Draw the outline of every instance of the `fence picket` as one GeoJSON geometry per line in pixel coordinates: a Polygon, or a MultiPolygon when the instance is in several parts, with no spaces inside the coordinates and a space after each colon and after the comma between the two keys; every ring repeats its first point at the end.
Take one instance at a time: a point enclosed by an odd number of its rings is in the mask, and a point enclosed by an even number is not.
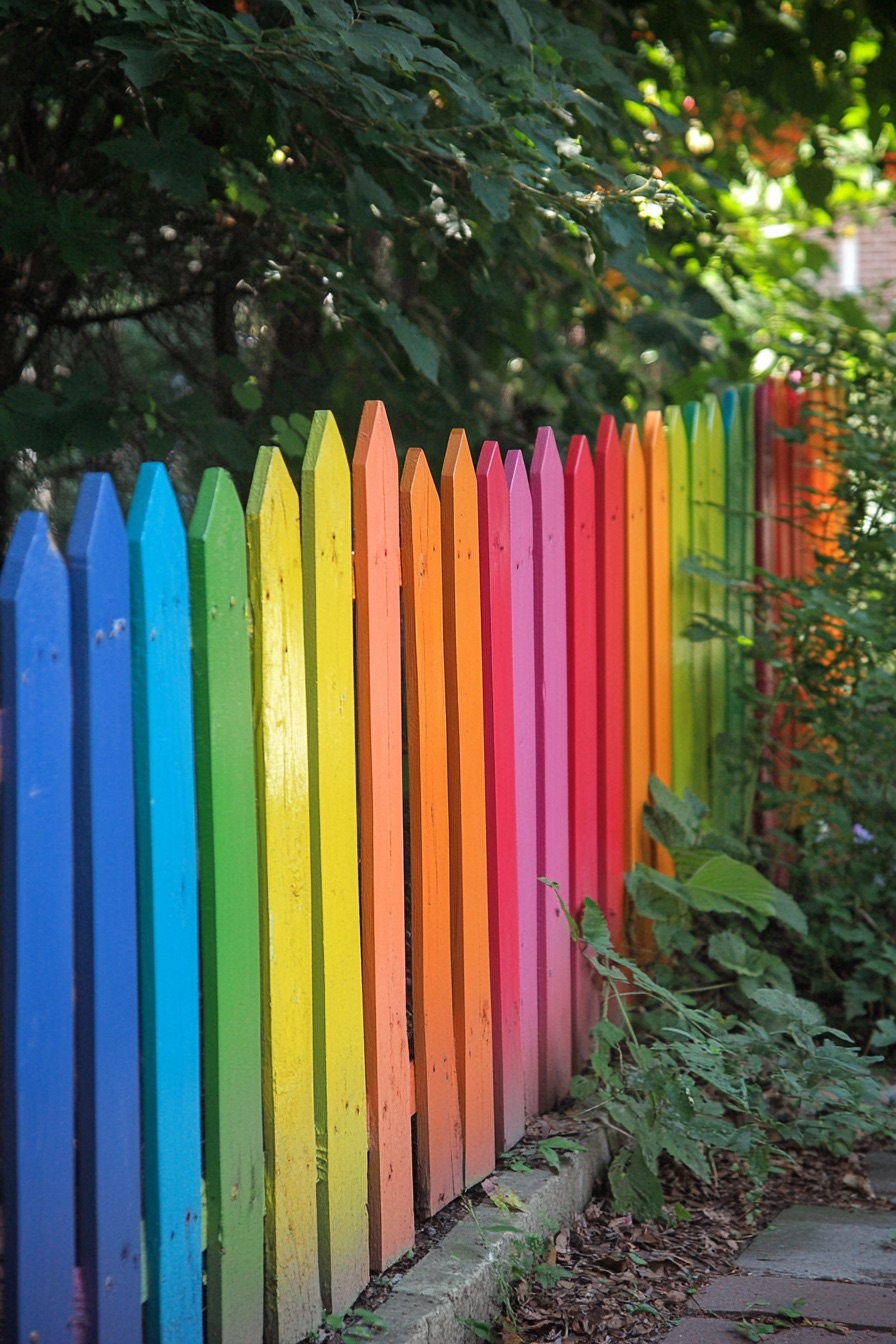
{"type": "Polygon", "coordinates": [[[430,1216],[462,1190],[462,1149],[452,1009],[446,705],[444,664],[441,654],[443,639],[442,578],[439,499],[422,450],[409,450],[400,482],[401,548],[407,690],[408,759],[411,844],[412,947],[412,983],[416,1104],[418,1199],[422,1212],[430,1216]]]}
{"type": "Polygon", "coordinates": [[[200,928],[203,1022],[204,1144],[207,1206],[206,1307],[208,1336],[217,1344],[257,1344],[263,1329],[264,1162],[261,1107],[261,1026],[258,867],[248,590],[244,515],[233,483],[227,472],[215,467],[204,473],[188,535],[191,591],[197,799],[200,855],[200,928]]]}
{"type": "Polygon", "coordinates": [[[609,415],[600,418],[595,451],[597,576],[597,658],[598,680],[597,722],[598,736],[598,880],[599,902],[607,920],[614,946],[624,948],[625,750],[624,730],[625,710],[625,488],[624,463],[615,420],[609,415]]]}
{"type": "Polygon", "coordinates": [[[519,891],[519,940],[520,1012],[524,1102],[526,1115],[538,1114],[539,1067],[538,1038],[537,912],[544,893],[538,880],[535,721],[536,712],[533,539],[532,499],[528,477],[521,452],[512,449],[504,459],[509,501],[512,606],[513,676],[513,710],[515,729],[515,751],[517,827],[517,860],[519,891]]]}
{"type": "Polygon", "coordinates": [[[110,476],[91,472],[83,478],[68,543],[71,588],[75,798],[75,930],[78,1194],[78,1247],[91,1340],[103,1344],[141,1337],[141,1256],[140,1109],[137,909],[131,687],[131,629],[127,535],[110,476]]]}
{"type": "MultiPolygon", "coordinates": [[[[709,445],[705,408],[702,403],[692,402],[684,407],[683,417],[689,444],[691,528],[692,555],[703,566],[707,566],[710,548],[709,501],[709,445]]],[[[709,805],[712,801],[710,768],[712,680],[709,640],[690,642],[695,710],[693,721],[694,749],[693,776],[689,785],[701,800],[709,805]]],[[[707,616],[710,612],[710,582],[705,578],[696,574],[692,579],[692,616],[707,616]]]]}
{"type": "MultiPolygon", "coordinates": [[[[586,898],[597,902],[597,725],[595,713],[598,692],[595,619],[597,598],[594,465],[586,436],[578,435],[571,438],[564,470],[567,595],[569,742],[570,912],[580,921],[586,898]]],[[[596,978],[580,947],[572,943],[573,1067],[577,1069],[591,1056],[591,1031],[600,1013],[596,978]]]]}
{"type": "Polygon", "coordinates": [[[685,787],[694,787],[694,712],[694,683],[691,645],[685,633],[691,621],[693,608],[692,577],[681,570],[681,563],[693,553],[690,495],[690,467],[688,441],[680,407],[668,406],[665,415],[669,470],[669,525],[670,533],[672,673],[672,787],[679,795],[685,787]]]}
{"type": "Polygon", "coordinates": [[[10,1340],[61,1344],[69,1338],[75,1252],[73,1135],[74,1093],[72,800],[71,787],[70,606],[66,571],[43,514],[28,512],[19,517],[0,577],[0,624],[4,773],[3,787],[2,906],[2,1130],[5,1329],[10,1340]]]}
{"type": "MultiPolygon", "coordinates": [[[[648,785],[651,768],[649,608],[649,578],[647,488],[644,456],[637,428],[628,423],[622,430],[621,445],[625,466],[626,525],[625,534],[625,728],[626,754],[624,863],[626,870],[649,859],[648,838],[643,825],[643,808],[649,801],[648,785]]],[[[632,952],[641,964],[651,959],[655,946],[649,920],[632,911],[630,921],[632,952]]]]}
{"type": "Polygon", "coordinates": [[[145,463],[140,470],[127,524],[131,578],[134,755],[137,835],[145,1217],[148,1282],[147,1332],[149,1344],[202,1344],[201,1161],[198,914],[188,578],[185,535],[173,489],[161,463],[145,463]]]}
{"type": "Polygon", "coordinates": [[[262,1016],[263,1122],[265,1157],[265,1339],[271,1344],[289,1344],[317,1327],[322,1309],[318,1278],[316,1195],[317,1169],[313,1066],[310,835],[301,545],[297,494],[279,449],[262,448],[257,461],[248,503],[249,589],[254,621],[253,660],[256,772],[258,790],[262,1016]]]}
{"type": "Polygon", "coordinates": [[[497,442],[484,443],[477,466],[482,629],[486,806],[490,963],[494,1061],[494,1101],[496,1142],[501,1150],[507,1150],[522,1137],[525,1125],[520,992],[520,926],[517,839],[515,726],[514,722],[515,676],[512,619],[512,587],[509,489],[497,442]]]}
{"type": "MultiPolygon", "coordinates": [[[[726,444],[726,562],[730,576],[742,580],[748,576],[747,541],[752,525],[747,494],[746,448],[740,395],[736,389],[728,389],[722,397],[722,413],[726,444]]],[[[727,787],[717,819],[718,823],[742,831],[744,826],[747,782],[745,775],[747,714],[744,697],[749,666],[743,648],[731,640],[727,640],[726,723],[729,745],[726,752],[718,754],[720,767],[725,773],[727,787]]],[[[751,637],[752,625],[748,626],[747,612],[748,598],[741,587],[726,592],[726,619],[741,637],[751,637]]]]}
{"type": "Polygon", "coordinates": [[[410,1072],[406,1019],[401,638],[398,467],[393,438],[383,404],[372,401],[365,403],[352,464],[355,541],[356,630],[361,922],[368,1122],[370,1127],[368,1178],[371,1266],[378,1273],[414,1245],[410,1072]]]}
{"type": "Polygon", "coordinates": [[[357,833],[355,744],[352,553],[350,474],[342,439],[331,412],[319,411],[314,416],[302,467],[304,609],[312,861],[313,1017],[315,1043],[315,1107],[318,1151],[318,1231],[322,1294],[329,1311],[346,1311],[370,1277],[366,1194],[367,1134],[357,854],[352,842],[357,833]]]}
{"type": "MultiPolygon", "coordinates": [[[[645,417],[642,446],[645,461],[647,499],[648,547],[648,619],[650,687],[650,772],[670,788],[672,780],[672,651],[670,557],[670,484],[667,442],[661,411],[649,411],[645,417]]],[[[651,840],[650,845],[651,862],[670,876],[674,866],[666,849],[651,840]]]]}
{"type": "Polygon", "coordinates": [[[441,475],[442,558],[450,829],[452,954],[454,1021],[463,1144],[463,1184],[466,1188],[488,1176],[495,1164],[494,1091],[489,943],[488,878],[485,787],[482,624],[480,602],[479,526],[476,477],[468,442],[463,429],[451,433],[441,475]]]}
{"type": "MultiPolygon", "coordinates": [[[[721,407],[716,396],[707,396],[704,401],[704,417],[707,459],[706,529],[708,555],[706,562],[712,568],[724,567],[726,556],[726,452],[724,427],[721,407]]],[[[716,820],[724,816],[732,795],[731,782],[718,744],[726,731],[728,702],[726,640],[716,637],[706,643],[710,682],[708,759],[711,793],[707,801],[711,804],[713,816],[716,820]]],[[[706,585],[707,612],[714,621],[723,623],[726,617],[726,590],[722,585],[708,581],[706,585]]]]}
{"type": "MultiPolygon", "coordinates": [[[[566,560],[563,470],[553,433],[548,427],[537,432],[530,477],[533,513],[534,603],[535,626],[535,678],[541,693],[536,699],[537,875],[558,884],[561,899],[569,901],[569,801],[567,666],[566,560]]],[[[542,885],[539,895],[538,915],[540,1110],[548,1110],[567,1093],[572,1070],[572,1023],[571,952],[568,926],[554,891],[542,885]]]]}

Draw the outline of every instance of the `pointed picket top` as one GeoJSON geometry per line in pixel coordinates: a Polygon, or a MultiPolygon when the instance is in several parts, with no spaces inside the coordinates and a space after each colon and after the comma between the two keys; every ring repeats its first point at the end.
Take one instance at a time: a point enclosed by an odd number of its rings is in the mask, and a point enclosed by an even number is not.
{"type": "Polygon", "coordinates": [[[483,649],[483,678],[488,884],[488,909],[493,1020],[495,1132],[499,1148],[506,1151],[523,1133],[525,1122],[520,1025],[520,956],[514,703],[514,667],[509,490],[498,443],[489,440],[481,448],[476,470],[478,491],[483,649]]]}
{"type": "MultiPolygon", "coordinates": [[[[586,435],[575,435],[570,441],[564,469],[568,618],[570,877],[569,905],[573,916],[580,922],[586,900],[598,901],[597,799],[597,745],[596,554],[595,523],[596,509],[594,465],[586,435]]],[[[591,1055],[591,1031],[600,1013],[594,973],[579,947],[570,942],[572,964],[574,1067],[577,1071],[591,1055]]]]}
{"type": "Polygon", "coordinates": [[[595,452],[596,548],[597,554],[598,768],[599,901],[616,948],[624,948],[625,749],[624,728],[625,705],[625,480],[623,455],[615,419],[605,414],[599,422],[595,452]]]}
{"type": "Polygon", "coordinates": [[[526,1115],[538,1115],[539,1087],[537,943],[537,912],[544,899],[542,885],[538,882],[535,724],[536,712],[534,625],[533,522],[531,490],[521,451],[512,449],[506,456],[504,467],[508,490],[512,607],[514,726],[517,824],[517,859],[519,894],[519,931],[520,1025],[523,1078],[523,1097],[526,1115]]]}
{"type": "Polygon", "coordinates": [[[443,658],[443,615],[440,507],[435,485],[423,451],[412,447],[407,455],[400,485],[401,544],[407,701],[409,812],[411,842],[411,951],[416,1093],[417,1184],[419,1205],[430,1215],[459,1194],[462,1187],[462,1142],[452,1014],[449,821],[445,673],[443,658]]]}
{"type": "Polygon", "coordinates": [[[4,1167],[4,1288],[6,1337],[17,1340],[66,1338],[72,1310],[72,1277],[75,1258],[73,1123],[74,1111],[73,934],[70,659],[69,599],[66,569],[43,513],[28,512],[19,517],[0,576],[0,631],[3,648],[0,693],[5,719],[6,775],[3,782],[2,902],[0,908],[3,993],[2,1048],[4,1102],[1,1117],[4,1167]]]}
{"type": "Polygon", "coordinates": [[[297,491],[279,449],[267,447],[259,451],[248,502],[249,589],[253,612],[253,674],[259,819],[259,854],[262,961],[262,1041],[265,1155],[265,1339],[282,1344],[315,1330],[321,1311],[317,1249],[316,1168],[313,1057],[309,783],[301,539],[297,491]]]}
{"type": "Polygon", "coordinates": [[[133,787],[129,563],[125,524],[109,474],[91,472],[83,478],[67,545],[71,576],[75,778],[75,826],[78,837],[75,871],[77,1026],[76,1046],[79,1256],[87,1307],[98,1339],[139,1337],[141,1329],[140,1186],[141,1142],[140,1110],[137,911],[133,787]],[[135,1254],[123,1260],[122,1246],[135,1247],[135,1254]]]}
{"type": "Polygon", "coordinates": [[[352,461],[355,561],[361,924],[367,1083],[370,1144],[368,1174],[371,1267],[376,1274],[414,1245],[411,1139],[410,1067],[406,1023],[401,635],[398,462],[387,414],[382,402],[368,401],[364,406],[352,461]]]}

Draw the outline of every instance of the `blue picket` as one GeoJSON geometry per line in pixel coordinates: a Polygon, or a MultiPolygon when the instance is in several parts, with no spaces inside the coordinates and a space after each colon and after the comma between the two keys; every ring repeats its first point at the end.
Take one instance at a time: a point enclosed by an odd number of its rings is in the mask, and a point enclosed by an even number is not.
{"type": "Polygon", "coordinates": [[[85,1344],[109,1344],[141,1338],[140,1161],[140,1102],[136,888],[131,707],[131,642],[127,541],[123,519],[109,475],[90,473],[83,479],[68,544],[71,590],[74,715],[75,923],[78,1188],[78,1244],[89,1325],[85,1344]]]}
{"type": "Polygon", "coordinates": [[[137,836],[144,1163],[144,1200],[149,1297],[147,1319],[147,1344],[202,1344],[202,1280],[198,918],[189,602],[185,533],[171,485],[161,463],[147,463],[141,467],[127,525],[131,570],[134,753],[137,836]]]}
{"type": "Polygon", "coordinates": [[[3,1181],[5,1338],[17,1342],[40,1339],[41,1344],[62,1344],[69,1340],[75,1253],[73,1120],[74,1094],[72,803],[69,594],[66,570],[43,514],[25,513],[19,518],[0,578],[0,694],[4,708],[3,736],[2,957],[2,1161],[3,1181]]]}

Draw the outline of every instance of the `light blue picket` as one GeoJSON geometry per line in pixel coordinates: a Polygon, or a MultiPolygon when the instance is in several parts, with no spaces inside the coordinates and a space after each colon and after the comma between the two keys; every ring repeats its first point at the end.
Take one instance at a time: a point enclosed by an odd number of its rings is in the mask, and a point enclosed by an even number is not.
{"type": "Polygon", "coordinates": [[[91,1344],[140,1339],[141,1326],[141,1272],[140,1109],[137,922],[131,705],[131,639],[127,536],[110,476],[91,472],[83,479],[68,544],[71,586],[74,717],[75,916],[78,1191],[78,1242],[91,1344]]]}
{"type": "Polygon", "coordinates": [[[43,514],[28,512],[19,518],[0,578],[0,691],[4,712],[3,729],[2,964],[2,1136],[5,1338],[18,1343],[64,1344],[69,1338],[75,1252],[73,1120],[74,1098],[72,802],[69,596],[67,574],[43,514]]]}
{"type": "Polygon", "coordinates": [[[132,603],[133,705],[140,942],[140,974],[145,1213],[149,1296],[147,1318],[147,1344],[202,1344],[202,1288],[198,920],[189,608],[186,540],[173,490],[161,463],[142,465],[128,520],[132,603]]]}

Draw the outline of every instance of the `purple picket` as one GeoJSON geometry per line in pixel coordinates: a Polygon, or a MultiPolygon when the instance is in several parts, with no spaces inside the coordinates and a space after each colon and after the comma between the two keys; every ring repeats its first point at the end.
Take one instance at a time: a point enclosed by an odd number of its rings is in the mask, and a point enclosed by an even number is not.
{"type": "Polygon", "coordinates": [[[509,491],[512,606],[513,675],[517,828],[517,861],[519,892],[520,958],[520,1008],[525,1114],[536,1115],[539,1110],[538,1001],[537,962],[537,909],[544,899],[542,886],[538,881],[536,830],[535,672],[534,627],[533,519],[530,487],[522,455],[517,449],[506,455],[505,468],[509,491]]]}
{"type": "Polygon", "coordinates": [[[110,476],[91,472],[82,483],[68,544],[71,579],[75,803],[75,912],[78,1190],[78,1242],[88,1321],[87,1344],[108,1344],[141,1338],[141,1161],[136,868],[134,823],[129,572],[125,526],[110,476]]]}
{"type": "Polygon", "coordinates": [[[4,705],[3,752],[2,939],[2,1116],[0,1130],[3,1183],[5,1339],[60,1344],[70,1338],[75,1250],[74,1092],[72,779],[69,591],[66,571],[43,514],[28,512],[19,517],[0,578],[0,702],[4,705]]]}
{"type": "MultiPolygon", "coordinates": [[[[557,884],[562,900],[569,902],[569,824],[567,634],[564,473],[552,430],[544,427],[537,433],[530,478],[532,491],[535,643],[536,723],[537,876],[557,884]]],[[[538,908],[539,1038],[539,1110],[546,1111],[567,1094],[572,1070],[571,961],[569,929],[555,893],[542,885],[538,908]]]]}
{"type": "Polygon", "coordinates": [[[508,1149],[522,1137],[525,1123],[520,1004],[520,949],[514,722],[514,686],[509,492],[497,442],[484,443],[477,465],[483,667],[490,966],[495,1070],[494,1079],[496,1139],[500,1148],[508,1149]]]}

